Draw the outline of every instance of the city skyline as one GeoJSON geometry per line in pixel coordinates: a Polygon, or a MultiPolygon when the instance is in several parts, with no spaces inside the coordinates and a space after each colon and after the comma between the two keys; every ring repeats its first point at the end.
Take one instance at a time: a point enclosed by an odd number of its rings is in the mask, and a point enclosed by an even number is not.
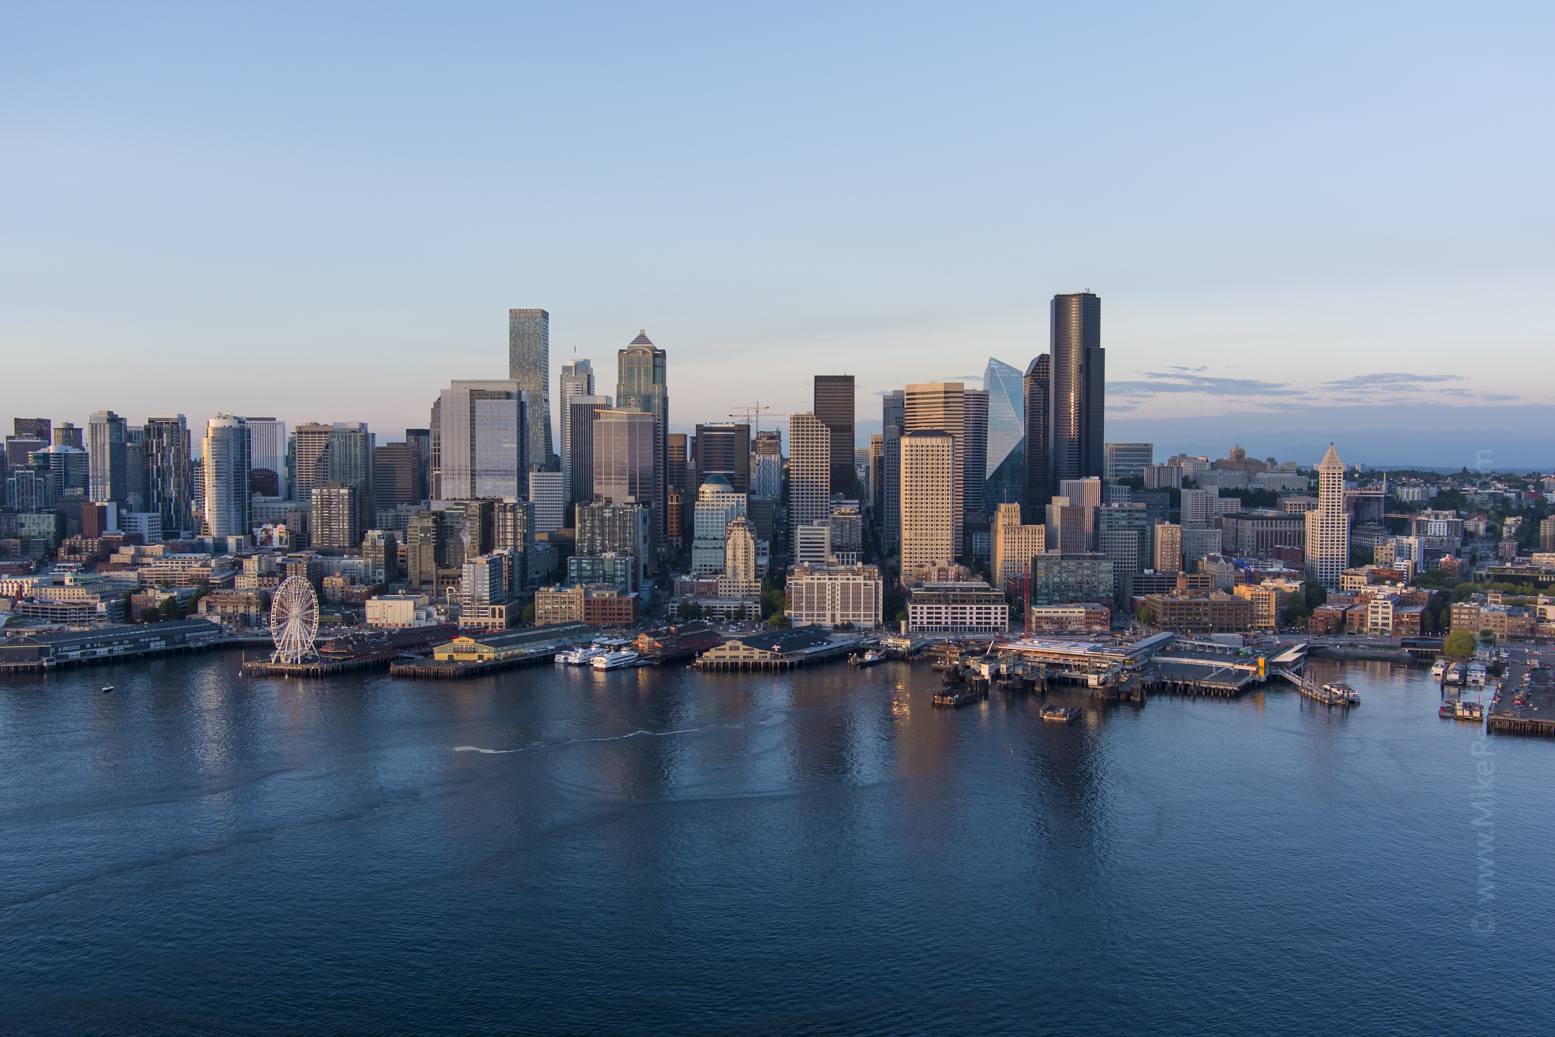
{"type": "Polygon", "coordinates": [[[859,385],[858,445],[867,443],[868,396],[911,382],[966,381],[992,357],[1019,368],[1045,348],[1048,298],[1087,287],[1108,298],[1109,436],[1196,451],[1229,439],[1315,464],[1327,438],[1286,434],[1295,423],[1340,422],[1356,461],[1456,465],[1489,448],[1507,464],[1534,465],[1504,428],[1515,418],[1547,455],[1555,387],[1545,375],[1555,302],[1545,290],[1552,206],[1542,185],[1551,145],[1536,133],[1552,83],[1539,43],[1551,13],[1525,10],[1515,34],[1434,12],[1345,11],[1342,39],[1319,17],[1292,21],[1273,11],[1164,13],[1138,4],[1121,12],[1006,10],[947,22],[904,19],[885,44],[862,13],[769,12],[728,12],[713,22],[630,12],[602,27],[560,10],[537,18],[476,6],[477,32],[451,31],[427,14],[385,11],[368,34],[342,12],[318,11],[304,30],[280,10],[252,24],[227,11],[191,23],[168,12],[105,12],[85,24],[46,7],[17,13],[12,29],[25,46],[3,74],[19,104],[3,118],[17,159],[0,176],[13,216],[0,255],[7,268],[4,335],[13,364],[0,404],[76,421],[105,406],[127,415],[273,414],[290,425],[339,417],[387,430],[415,426],[437,379],[408,377],[432,358],[464,378],[508,378],[498,351],[505,309],[543,306],[551,313],[549,393],[561,361],[589,356],[601,372],[633,328],[646,327],[676,357],[676,431],[751,401],[727,380],[726,357],[763,365],[760,398],[782,413],[805,409],[811,373],[848,369],[859,385]],[[1432,439],[1444,412],[1457,423],[1499,426],[1469,448],[1432,439]],[[647,46],[677,62],[677,75],[644,83],[631,70],[647,46]],[[529,135],[491,135],[492,125],[531,125],[551,143],[545,162],[532,161],[529,135]],[[521,71],[508,68],[505,40],[546,36],[521,71]],[[1070,39],[1033,71],[1021,39],[1070,39]],[[422,68],[415,118],[405,118],[403,67],[422,68]],[[1268,446],[1232,431],[1256,421],[1271,427],[1268,446]],[[60,356],[86,377],[51,378],[60,356]],[[199,354],[201,364],[155,363],[155,358],[199,354]],[[1470,126],[1472,147],[1443,148],[1470,126]],[[932,82],[911,70],[949,63],[932,82]]]}

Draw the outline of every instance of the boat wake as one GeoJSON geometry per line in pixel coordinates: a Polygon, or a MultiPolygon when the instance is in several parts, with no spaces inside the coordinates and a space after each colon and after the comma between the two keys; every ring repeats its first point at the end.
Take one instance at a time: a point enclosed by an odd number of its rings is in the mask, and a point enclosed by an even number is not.
{"type": "MultiPolygon", "coordinates": [[[[454,747],[454,752],[473,752],[495,755],[522,753],[577,744],[617,741],[641,736],[660,737],[697,733],[717,728],[734,730],[744,727],[743,723],[720,723],[691,728],[655,732],[642,729],[614,736],[569,739],[556,742],[538,743],[514,749],[494,749],[468,745],[454,747]]],[[[759,727],[767,727],[782,722],[784,716],[780,713],[775,713],[754,724],[759,727]]]]}

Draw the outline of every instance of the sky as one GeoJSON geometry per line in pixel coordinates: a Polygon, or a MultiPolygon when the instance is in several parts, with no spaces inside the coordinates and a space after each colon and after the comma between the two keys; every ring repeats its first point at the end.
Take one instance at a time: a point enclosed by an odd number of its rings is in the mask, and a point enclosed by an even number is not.
{"type": "Polygon", "coordinates": [[[426,424],[429,404],[451,379],[505,377],[508,307],[549,310],[553,372],[574,356],[593,359],[613,395],[614,355],[642,329],[668,353],[671,427],[685,429],[761,403],[768,427],[809,406],[812,374],[856,375],[860,440],[879,427],[878,393],[912,382],[980,379],[990,356],[1022,368],[1047,346],[1050,296],[1085,289],[1101,295],[1108,381],[1107,439],[1221,456],[1235,441],[1255,455],[1315,461],[1332,438],[1347,461],[1393,464],[1555,465],[1554,178],[1555,8],[1549,5],[1128,3],[994,4],[5,4],[0,72],[0,415],[84,421],[89,412],[269,415],[296,421],[367,421],[385,442],[426,424]]]}

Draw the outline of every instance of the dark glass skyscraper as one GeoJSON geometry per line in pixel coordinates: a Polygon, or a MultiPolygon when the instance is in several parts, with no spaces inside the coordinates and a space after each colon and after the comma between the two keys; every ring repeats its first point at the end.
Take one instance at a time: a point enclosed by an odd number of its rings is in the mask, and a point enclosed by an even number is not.
{"type": "Polygon", "coordinates": [[[856,483],[854,456],[855,378],[851,375],[815,375],[814,380],[814,415],[831,431],[830,448],[830,494],[851,498],[855,495],[856,483]]]}
{"type": "Polygon", "coordinates": [[[1046,509],[1054,492],[1051,449],[1051,357],[1045,353],[1032,360],[1024,376],[1025,417],[1024,478],[1022,505],[1022,520],[1024,524],[1041,524],[1045,522],[1046,509]]]}
{"type": "Polygon", "coordinates": [[[545,470],[558,470],[559,461],[552,447],[552,433],[548,391],[549,369],[549,315],[544,309],[510,309],[510,337],[509,380],[517,382],[521,391],[527,393],[528,407],[526,455],[530,462],[545,470]]]}
{"type": "Polygon", "coordinates": [[[715,474],[725,476],[735,493],[749,493],[750,426],[744,423],[710,423],[696,425],[697,456],[695,462],[695,487],[700,487],[708,476],[715,474]]]}
{"type": "Polygon", "coordinates": [[[1100,344],[1100,299],[1095,294],[1086,292],[1056,295],[1051,303],[1051,443],[1053,486],[1064,479],[1099,478],[1104,475],[1104,351],[1100,344]]]}

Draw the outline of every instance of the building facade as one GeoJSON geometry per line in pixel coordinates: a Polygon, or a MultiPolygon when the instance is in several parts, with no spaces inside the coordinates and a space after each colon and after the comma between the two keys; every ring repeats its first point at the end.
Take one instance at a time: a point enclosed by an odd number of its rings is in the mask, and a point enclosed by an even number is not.
{"type": "Polygon", "coordinates": [[[955,488],[959,470],[954,434],[941,430],[910,431],[901,437],[901,520],[902,532],[901,563],[904,576],[921,567],[954,562],[957,556],[958,500],[955,488]]]}
{"type": "Polygon", "coordinates": [[[544,309],[509,309],[509,380],[517,385],[517,390],[527,394],[526,428],[524,458],[540,468],[554,468],[555,454],[552,444],[552,433],[549,400],[549,315],[544,309]]]}
{"type": "Polygon", "coordinates": [[[856,497],[853,460],[855,444],[854,428],[855,414],[855,378],[851,375],[815,375],[813,395],[814,416],[830,431],[829,446],[830,465],[828,483],[828,497],[838,494],[850,499],[856,497]]]}
{"type": "Polygon", "coordinates": [[[1054,481],[1104,475],[1105,352],[1100,339],[1100,298],[1093,293],[1085,292],[1055,295],[1051,305],[1051,420],[1052,424],[1051,451],[1054,481]]]}
{"type": "Polygon", "coordinates": [[[800,564],[789,575],[785,591],[785,610],[793,626],[820,625],[834,627],[846,623],[862,629],[872,629],[882,623],[883,585],[879,569],[872,565],[832,566],[800,564]]]}
{"type": "Polygon", "coordinates": [[[1319,485],[1318,509],[1305,513],[1305,561],[1307,576],[1331,588],[1339,586],[1342,574],[1349,564],[1350,522],[1344,504],[1344,466],[1331,443],[1318,467],[1319,485]]]}
{"type": "MultiPolygon", "coordinates": [[[[799,529],[821,519],[829,519],[831,486],[831,431],[814,413],[803,413],[790,416],[789,508],[788,516],[794,539],[794,552],[797,559],[799,529]]],[[[847,466],[851,469],[851,451],[847,466]]]]}

